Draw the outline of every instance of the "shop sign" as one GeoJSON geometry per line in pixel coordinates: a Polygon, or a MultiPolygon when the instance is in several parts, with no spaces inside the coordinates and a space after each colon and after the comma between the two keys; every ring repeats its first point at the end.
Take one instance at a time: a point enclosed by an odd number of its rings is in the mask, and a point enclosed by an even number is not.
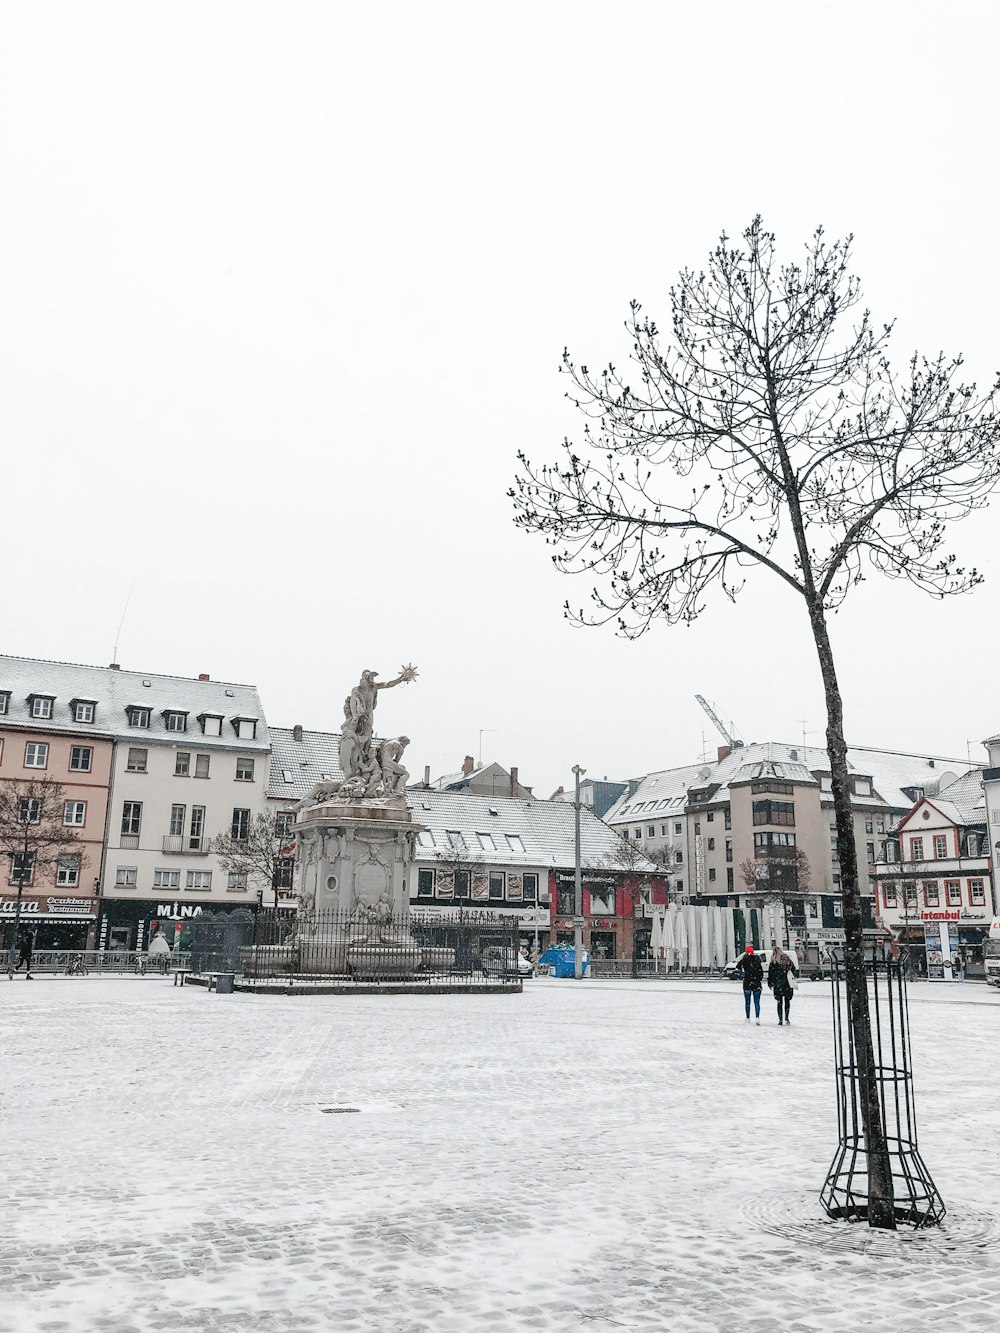
{"type": "MultiPolygon", "coordinates": [[[[94,919],[96,912],[95,899],[55,897],[42,898],[36,897],[23,897],[21,903],[21,917],[66,917],[94,919]]],[[[17,898],[0,900],[0,917],[17,917],[17,898]]]]}
{"type": "MultiPolygon", "coordinates": [[[[21,902],[21,916],[30,914],[35,915],[40,914],[40,901],[36,898],[23,898],[21,902]]],[[[15,916],[17,911],[17,903],[15,899],[0,901],[0,915],[15,916]]]]}
{"type": "Polygon", "coordinates": [[[94,903],[93,899],[80,898],[54,897],[49,896],[48,901],[48,908],[49,914],[61,914],[68,913],[93,915],[94,903]]]}
{"type": "Polygon", "coordinates": [[[411,917],[416,923],[429,922],[443,918],[453,922],[459,920],[472,924],[496,924],[501,922],[515,920],[527,927],[549,927],[549,911],[543,908],[499,908],[487,909],[458,907],[450,905],[435,906],[422,904],[411,909],[411,917]]]}
{"type": "Polygon", "coordinates": [[[157,918],[178,921],[195,917],[203,913],[203,907],[199,904],[182,904],[177,901],[172,904],[158,903],[155,914],[149,914],[157,918]]]}

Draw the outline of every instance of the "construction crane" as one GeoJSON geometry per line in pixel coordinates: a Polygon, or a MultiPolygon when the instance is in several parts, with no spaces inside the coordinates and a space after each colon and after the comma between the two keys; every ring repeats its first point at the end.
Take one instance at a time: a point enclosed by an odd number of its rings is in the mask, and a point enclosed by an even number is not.
{"type": "Polygon", "coordinates": [[[708,716],[731,749],[743,748],[744,742],[733,737],[726,728],[716,713],[702,695],[696,693],[695,698],[708,716]]]}

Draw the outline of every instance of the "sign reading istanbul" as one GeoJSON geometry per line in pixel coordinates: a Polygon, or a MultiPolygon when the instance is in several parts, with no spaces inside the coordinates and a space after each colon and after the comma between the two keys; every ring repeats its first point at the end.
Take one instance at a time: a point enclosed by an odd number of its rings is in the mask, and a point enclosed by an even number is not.
{"type": "Polygon", "coordinates": [[[986,907],[979,909],[961,909],[957,908],[950,910],[920,911],[920,921],[930,921],[986,920],[986,907]]]}

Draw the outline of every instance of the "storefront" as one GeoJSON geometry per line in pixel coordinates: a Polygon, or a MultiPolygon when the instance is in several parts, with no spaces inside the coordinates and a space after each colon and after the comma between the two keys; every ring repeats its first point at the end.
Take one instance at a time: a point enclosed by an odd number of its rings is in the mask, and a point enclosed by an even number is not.
{"type": "Polygon", "coordinates": [[[550,924],[550,916],[548,907],[502,908],[463,908],[421,902],[411,908],[411,920],[415,926],[435,927],[438,933],[433,942],[449,948],[454,942],[446,936],[449,925],[460,926],[465,934],[470,926],[478,927],[478,939],[483,946],[492,943],[505,944],[510,941],[513,925],[516,921],[521,946],[530,952],[536,948],[541,952],[547,947],[550,924]]]}
{"type": "MultiPolygon", "coordinates": [[[[31,934],[35,950],[85,950],[92,939],[97,919],[97,900],[93,898],[46,895],[41,896],[24,894],[21,903],[19,932],[31,934]]],[[[0,899],[0,925],[2,932],[4,949],[10,948],[15,941],[15,921],[17,917],[17,897],[0,899]]]]}
{"type": "Polygon", "coordinates": [[[234,911],[247,911],[248,903],[193,902],[159,899],[140,901],[103,899],[96,947],[102,951],[145,951],[156,934],[163,935],[172,949],[184,951],[190,948],[191,937],[190,922],[207,911],[215,915],[226,915],[234,911]]]}

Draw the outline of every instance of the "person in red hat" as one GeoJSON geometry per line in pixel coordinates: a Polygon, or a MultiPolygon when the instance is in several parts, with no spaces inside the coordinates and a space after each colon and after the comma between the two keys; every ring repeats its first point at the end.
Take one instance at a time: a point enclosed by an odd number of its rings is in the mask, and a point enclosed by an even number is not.
{"type": "Polygon", "coordinates": [[[745,952],[736,964],[736,971],[742,975],[745,1005],[746,1021],[750,1022],[751,997],[754,1003],[756,1024],[760,1026],[760,1005],[763,980],[763,966],[760,958],[756,955],[752,946],[748,945],[745,952]]]}

